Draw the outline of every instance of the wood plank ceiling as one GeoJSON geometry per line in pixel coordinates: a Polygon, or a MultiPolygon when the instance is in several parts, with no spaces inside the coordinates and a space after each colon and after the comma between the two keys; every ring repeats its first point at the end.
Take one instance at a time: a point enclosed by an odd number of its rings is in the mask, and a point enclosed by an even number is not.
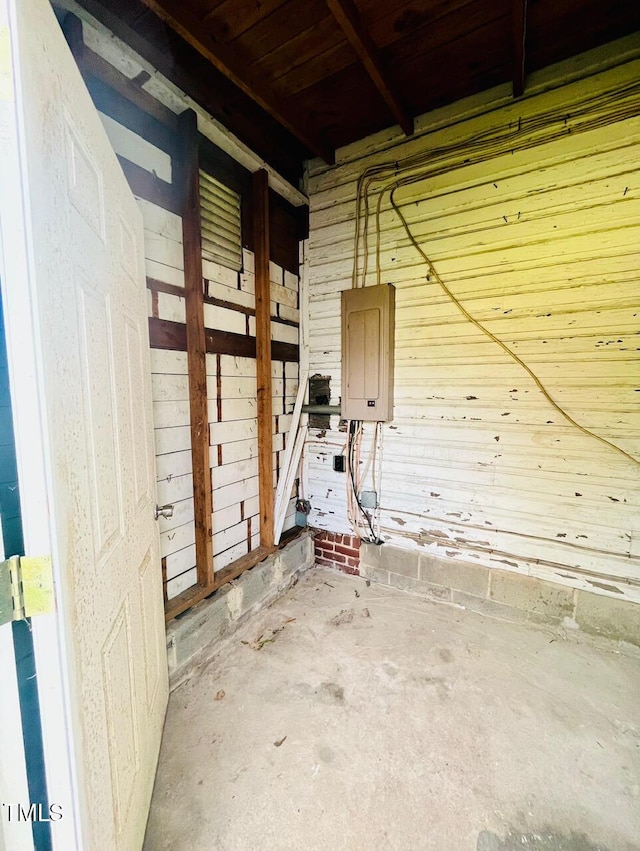
{"type": "Polygon", "coordinates": [[[515,98],[526,92],[526,74],[640,29],[640,2],[636,0],[457,0],[80,0],[81,4],[134,47],[286,177],[295,182],[300,175],[303,159],[315,155],[332,162],[335,149],[396,123],[411,134],[415,116],[493,86],[511,81],[515,98]]]}

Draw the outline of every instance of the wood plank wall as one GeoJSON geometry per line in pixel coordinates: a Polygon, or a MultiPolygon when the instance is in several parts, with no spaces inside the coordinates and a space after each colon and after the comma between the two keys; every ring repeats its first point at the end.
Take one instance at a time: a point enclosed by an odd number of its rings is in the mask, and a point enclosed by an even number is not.
{"type": "MultiPolygon", "coordinates": [[[[197,565],[190,404],[190,390],[186,324],[185,258],[180,180],[177,116],[87,48],[74,21],[66,30],[107,132],[143,214],[150,331],[158,504],[174,504],[173,518],[159,518],[166,607],[170,613],[186,607],[202,581],[197,565]],[[162,120],[163,133],[158,132],[156,120],[148,122],[149,110],[162,120]]],[[[201,257],[204,336],[205,421],[211,479],[208,499],[212,501],[210,550],[213,560],[208,593],[252,565],[267,552],[260,549],[256,361],[256,324],[253,209],[250,172],[200,136],[201,166],[242,196],[243,268],[240,273],[201,257]]],[[[298,246],[308,218],[269,189],[268,210],[271,222],[267,285],[270,296],[266,316],[270,319],[273,465],[274,488],[297,391],[299,351],[298,246]]],[[[290,500],[285,529],[295,528],[295,489],[290,500]]]]}
{"type": "MultiPolygon", "coordinates": [[[[340,291],[351,286],[356,180],[367,166],[428,153],[433,174],[396,193],[412,229],[445,281],[473,315],[525,360],[576,420],[636,456],[640,456],[640,285],[637,274],[640,257],[640,63],[636,60],[577,82],[554,86],[517,104],[486,96],[426,117],[416,138],[399,144],[384,134],[343,150],[341,163],[330,169],[317,164],[310,173],[310,369],[331,377],[332,404],[340,398],[340,291]],[[480,158],[480,140],[502,133],[509,141],[500,152],[488,148],[480,158]]],[[[381,218],[382,282],[397,286],[394,421],[385,427],[381,490],[383,539],[389,542],[451,559],[521,572],[603,594],[640,601],[640,491],[637,465],[569,425],[547,402],[526,373],[461,315],[428,273],[387,202],[381,218]]],[[[313,525],[334,532],[348,532],[344,475],[332,471],[331,456],[340,453],[345,438],[334,416],[330,431],[312,434],[308,470],[313,525]]]]}

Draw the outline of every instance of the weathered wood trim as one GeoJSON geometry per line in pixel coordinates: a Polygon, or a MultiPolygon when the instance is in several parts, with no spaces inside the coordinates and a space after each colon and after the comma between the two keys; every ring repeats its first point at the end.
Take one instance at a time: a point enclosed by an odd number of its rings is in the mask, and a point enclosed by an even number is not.
{"type": "MultiPolygon", "coordinates": [[[[248,336],[214,329],[205,328],[206,353],[231,355],[252,358],[256,358],[256,338],[248,336]]],[[[150,344],[151,348],[164,349],[178,351],[187,351],[186,336],[186,326],[182,323],[150,317],[149,326],[150,344]]],[[[278,341],[271,341],[271,360],[297,363],[299,359],[299,345],[278,341]]],[[[186,290],[180,294],[185,296],[186,290]]]]}
{"type": "Polygon", "coordinates": [[[299,363],[299,346],[295,344],[277,341],[272,341],[271,346],[271,359],[276,361],[291,362],[299,363]]]}
{"type": "Polygon", "coordinates": [[[166,623],[181,614],[201,601],[211,594],[216,589],[196,584],[186,589],[178,595],[168,600],[165,609],[165,621],[166,623]]]}
{"type": "Polygon", "coordinates": [[[279,549],[281,549],[296,538],[305,530],[301,527],[296,526],[282,533],[280,545],[269,548],[260,546],[237,559],[216,573],[210,586],[202,586],[198,584],[187,589],[177,596],[169,600],[165,612],[165,622],[169,621],[212,594],[226,584],[232,581],[248,570],[254,567],[279,549]]]}
{"type": "Polygon", "coordinates": [[[177,296],[185,299],[185,288],[174,284],[171,284],[148,277],[146,279],[146,287],[153,292],[160,292],[177,296]]]}
{"type": "Polygon", "coordinates": [[[175,134],[178,128],[178,116],[141,87],[141,83],[129,78],[84,44],[82,23],[74,14],[68,13],[64,19],[62,27],[72,53],[94,102],[96,108],[118,121],[170,154],[174,154],[176,141],[175,134]]]}
{"type": "MultiPolygon", "coordinates": [[[[84,65],[79,65],[86,86],[97,110],[132,131],[172,157],[176,154],[176,134],[158,121],[151,115],[141,109],[130,99],[113,89],[100,78],[94,76],[85,69],[84,65]]],[[[110,67],[107,62],[103,63],[110,67]]],[[[132,84],[131,88],[136,89],[132,84]]]]}
{"type": "Polygon", "coordinates": [[[262,561],[275,551],[275,547],[269,548],[260,546],[231,563],[216,573],[215,578],[214,585],[216,589],[238,577],[244,572],[262,561]]]}
{"type": "MultiPolygon", "coordinates": [[[[255,309],[234,302],[205,295],[204,302],[208,304],[237,312],[249,316],[255,316],[255,309]]],[[[298,328],[300,323],[296,321],[282,318],[276,315],[272,314],[271,321],[278,324],[298,328]]],[[[170,292],[177,295],[183,295],[183,293],[178,292],[181,288],[174,285],[165,285],[172,288],[169,290],[158,288],[159,291],[170,292]]],[[[146,284],[151,290],[153,288],[146,284]]]]}
{"type": "Polygon", "coordinates": [[[165,622],[167,622],[212,594],[221,587],[231,581],[269,556],[275,549],[261,546],[253,550],[231,563],[215,574],[209,585],[198,584],[186,589],[179,595],[169,601],[165,613],[165,622]]]}
{"type": "Polygon", "coordinates": [[[269,265],[270,257],[268,173],[262,169],[255,173],[253,179],[255,290],[256,328],[257,391],[260,534],[261,545],[272,548],[274,540],[273,444],[271,351],[270,298],[270,284],[269,265]]]}
{"type": "Polygon", "coordinates": [[[224,309],[231,310],[250,316],[255,316],[255,309],[223,299],[205,295],[204,300],[205,303],[214,306],[220,307],[224,309]]]}
{"type": "Polygon", "coordinates": [[[204,315],[200,212],[198,138],[196,113],[188,109],[179,117],[181,157],[179,165],[180,183],[184,193],[182,217],[186,309],[186,339],[188,366],[195,532],[196,562],[198,586],[210,587],[213,581],[212,490],[209,444],[207,392],[206,345],[204,315]]]}
{"type": "MultiPolygon", "coordinates": [[[[279,476],[276,494],[274,539],[279,542],[286,513],[285,509],[300,459],[299,455],[295,465],[294,476],[290,476],[290,470],[295,452],[302,409],[308,386],[308,370],[300,370],[297,396],[293,411],[289,432],[287,436],[282,468],[279,472],[279,476]],[[287,486],[290,490],[287,495],[287,486]]],[[[306,432],[306,424],[302,434],[306,432]]],[[[299,452],[302,453],[302,445],[299,452]]]]}
{"type": "Polygon", "coordinates": [[[121,156],[116,155],[133,194],[177,215],[181,215],[182,207],[174,185],[159,178],[154,174],[121,156]]]}
{"type": "Polygon", "coordinates": [[[206,349],[208,354],[223,354],[242,357],[252,358],[256,358],[256,343],[255,338],[232,332],[227,332],[216,329],[205,328],[206,349]]]}
{"type": "Polygon", "coordinates": [[[149,336],[151,348],[187,352],[186,337],[186,326],[182,323],[151,317],[149,319],[149,336]]]}

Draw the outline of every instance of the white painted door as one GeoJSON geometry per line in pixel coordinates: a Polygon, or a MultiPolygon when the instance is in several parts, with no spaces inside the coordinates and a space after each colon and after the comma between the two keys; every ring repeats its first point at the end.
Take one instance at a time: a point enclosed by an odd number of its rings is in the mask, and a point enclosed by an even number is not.
{"type": "MultiPolygon", "coordinates": [[[[50,802],[64,797],[64,777],[68,774],[71,791],[61,825],[73,824],[73,844],[84,849],[138,849],[142,844],[168,693],[158,531],[154,518],[155,486],[142,220],[47,0],[0,0],[0,223],[3,246],[3,283],[26,554],[52,553],[58,610],[55,622],[34,619],[50,802]],[[68,762],[68,772],[59,765],[61,757],[68,762]]],[[[57,824],[52,824],[54,847],[72,847],[56,839],[57,824]]]]}

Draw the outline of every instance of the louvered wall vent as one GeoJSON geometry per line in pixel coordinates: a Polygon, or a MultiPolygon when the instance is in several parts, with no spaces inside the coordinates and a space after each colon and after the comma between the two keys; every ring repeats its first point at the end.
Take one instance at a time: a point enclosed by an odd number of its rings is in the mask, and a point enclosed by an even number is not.
{"type": "Polygon", "coordinates": [[[200,175],[201,224],[202,230],[202,253],[203,257],[240,272],[242,265],[242,253],[240,196],[201,170],[200,175]]]}

